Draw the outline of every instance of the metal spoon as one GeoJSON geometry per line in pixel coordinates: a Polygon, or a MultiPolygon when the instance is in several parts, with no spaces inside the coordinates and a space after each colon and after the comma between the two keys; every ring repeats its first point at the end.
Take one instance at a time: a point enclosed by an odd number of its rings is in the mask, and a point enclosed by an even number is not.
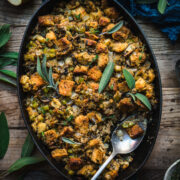
{"type": "Polygon", "coordinates": [[[136,149],[140,144],[144,137],[146,131],[147,125],[147,121],[145,118],[143,122],[138,122],[139,126],[141,126],[141,127],[144,131],[143,135],[140,136],[135,139],[130,138],[130,137],[124,129],[123,127],[122,129],[122,124],[126,121],[128,121],[133,118],[135,119],[135,116],[131,116],[127,118],[117,126],[112,135],[111,140],[112,145],[113,149],[113,151],[112,153],[106,161],[101,166],[94,176],[93,176],[91,180],[96,180],[98,177],[102,172],[105,168],[110,162],[117,154],[126,154],[130,153],[136,149]],[[117,133],[120,129],[123,133],[122,137],[123,137],[122,141],[118,135],[117,137],[117,133]]]}

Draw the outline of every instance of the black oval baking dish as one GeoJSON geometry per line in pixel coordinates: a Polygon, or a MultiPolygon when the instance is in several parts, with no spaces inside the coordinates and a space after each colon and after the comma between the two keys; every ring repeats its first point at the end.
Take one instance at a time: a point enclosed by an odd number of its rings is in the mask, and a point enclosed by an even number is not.
{"type": "MultiPolygon", "coordinates": [[[[160,76],[158,67],[156,59],[150,46],[147,39],[139,26],[135,20],[121,5],[117,0],[111,0],[112,4],[113,4],[118,8],[120,13],[124,18],[125,20],[129,22],[132,31],[141,38],[141,39],[146,45],[147,50],[150,55],[151,62],[156,74],[155,87],[156,85],[156,95],[158,99],[157,109],[153,113],[152,121],[148,125],[146,136],[141,144],[134,153],[135,153],[134,160],[127,169],[119,173],[117,179],[123,179],[121,180],[127,179],[134,175],[140,170],[147,160],[152,150],[155,143],[159,128],[160,124],[162,108],[162,88],[160,76]]],[[[26,43],[32,31],[37,23],[38,16],[43,15],[50,13],[55,4],[59,0],[48,0],[43,3],[39,9],[35,12],[30,21],[26,29],[21,45],[19,53],[18,65],[17,72],[18,76],[17,80],[18,90],[18,94],[20,107],[24,121],[31,136],[34,142],[41,153],[44,157],[55,170],[61,175],[65,178],[71,180],[69,179],[73,179],[67,175],[63,169],[62,165],[54,160],[51,156],[50,152],[46,146],[38,139],[36,135],[33,131],[31,127],[29,119],[23,101],[26,96],[26,93],[24,93],[21,86],[19,82],[20,77],[24,73],[23,64],[23,55],[26,49],[26,43]]]]}

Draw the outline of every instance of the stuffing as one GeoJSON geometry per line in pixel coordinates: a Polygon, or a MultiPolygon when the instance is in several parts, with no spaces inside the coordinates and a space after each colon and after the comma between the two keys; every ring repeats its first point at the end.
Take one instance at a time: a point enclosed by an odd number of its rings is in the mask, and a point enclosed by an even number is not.
{"type": "Polygon", "coordinates": [[[118,175],[118,171],[114,170],[106,172],[104,178],[105,176],[105,180],[111,180],[116,179],[114,178],[118,175]]]}
{"type": "Polygon", "coordinates": [[[104,10],[106,16],[111,17],[109,18],[115,19],[119,17],[119,14],[115,8],[116,7],[109,7],[104,10]]]}
{"type": "Polygon", "coordinates": [[[106,26],[110,23],[110,19],[107,17],[103,17],[105,16],[101,17],[100,17],[99,21],[99,25],[102,26],[106,26]]]}
{"type": "Polygon", "coordinates": [[[94,149],[92,153],[91,159],[94,163],[98,164],[102,164],[104,157],[105,153],[102,151],[98,149],[94,149]]]}
{"type": "Polygon", "coordinates": [[[93,40],[89,39],[86,39],[85,37],[84,41],[87,46],[96,46],[97,42],[93,40]]]}
{"type": "Polygon", "coordinates": [[[65,149],[56,149],[52,151],[51,154],[53,158],[57,160],[61,160],[63,157],[68,156],[67,150],[65,149]]]}
{"type": "Polygon", "coordinates": [[[80,6],[80,2],[76,0],[74,0],[70,1],[67,5],[67,8],[72,10],[73,9],[78,8],[76,7],[80,6]]]}
{"type": "Polygon", "coordinates": [[[83,162],[81,158],[77,157],[70,157],[69,162],[69,164],[68,164],[70,168],[70,169],[75,170],[77,170],[81,168],[83,162]]]}
{"type": "Polygon", "coordinates": [[[130,137],[134,139],[143,134],[144,131],[143,130],[138,124],[135,124],[135,125],[131,127],[126,129],[126,130],[130,137]]]}
{"type": "Polygon", "coordinates": [[[125,43],[118,42],[113,43],[111,45],[112,51],[119,53],[123,51],[128,47],[128,43],[124,42],[125,43]]]}
{"type": "Polygon", "coordinates": [[[73,87],[74,85],[74,81],[68,80],[61,80],[59,84],[59,93],[64,96],[71,96],[73,87]]]}
{"type": "Polygon", "coordinates": [[[52,15],[43,15],[45,16],[40,16],[38,17],[38,21],[40,26],[53,26],[54,24],[54,16],[52,15]]]}
{"type": "Polygon", "coordinates": [[[107,25],[102,31],[102,32],[106,32],[112,29],[115,25],[116,24],[111,23],[107,25]]]}
{"type": "Polygon", "coordinates": [[[54,129],[50,129],[52,130],[49,130],[45,132],[44,133],[44,140],[47,145],[50,146],[56,143],[59,136],[55,130],[54,129]]]}
{"type": "Polygon", "coordinates": [[[90,120],[95,123],[99,123],[102,122],[102,118],[100,113],[95,112],[91,112],[87,114],[87,116],[89,119],[90,120]]]}
{"type": "Polygon", "coordinates": [[[110,85],[108,85],[111,90],[117,91],[118,87],[118,78],[111,78],[109,84],[110,85]]]}
{"type": "Polygon", "coordinates": [[[89,85],[91,89],[92,87],[93,91],[97,91],[99,87],[99,84],[94,82],[89,82],[89,85]]]}
{"type": "Polygon", "coordinates": [[[88,144],[88,148],[91,148],[100,144],[102,142],[98,139],[93,139],[89,141],[88,144]]]}
{"type": "Polygon", "coordinates": [[[47,127],[46,123],[40,122],[39,122],[37,126],[37,130],[39,134],[45,131],[46,131],[47,127]]]}
{"type": "Polygon", "coordinates": [[[143,91],[146,87],[146,81],[142,78],[140,77],[135,83],[135,88],[139,91],[143,91]]]}
{"type": "Polygon", "coordinates": [[[63,128],[61,132],[60,130],[60,134],[58,135],[63,136],[65,135],[66,136],[72,134],[74,131],[72,127],[71,126],[67,126],[63,128]]]}
{"type": "Polygon", "coordinates": [[[85,36],[86,35],[88,39],[94,40],[98,40],[100,38],[94,34],[93,34],[89,32],[85,32],[85,36]]]}
{"type": "Polygon", "coordinates": [[[86,177],[94,175],[96,171],[95,171],[93,166],[91,165],[84,165],[86,166],[82,166],[84,167],[80,169],[77,173],[78,175],[82,175],[86,177]]]}
{"type": "Polygon", "coordinates": [[[51,40],[56,40],[56,36],[54,32],[53,31],[49,31],[46,35],[46,39],[51,40]]]}
{"type": "Polygon", "coordinates": [[[120,28],[121,29],[117,31],[112,34],[112,38],[115,40],[127,39],[130,32],[130,31],[127,27],[123,26],[120,28]]]}
{"type": "Polygon", "coordinates": [[[96,53],[108,53],[108,49],[106,45],[103,43],[98,43],[96,46],[96,53]]]}
{"type": "Polygon", "coordinates": [[[131,100],[131,98],[125,98],[121,99],[118,105],[118,106],[120,109],[120,111],[124,113],[133,111],[134,110],[134,106],[131,100]]]}
{"type": "Polygon", "coordinates": [[[74,73],[82,73],[86,74],[88,70],[88,67],[86,66],[79,66],[77,65],[74,70],[74,73]]]}
{"type": "Polygon", "coordinates": [[[30,78],[30,83],[33,87],[33,90],[37,90],[38,88],[44,84],[46,83],[44,81],[38,73],[35,73],[31,75],[30,78]]]}
{"type": "Polygon", "coordinates": [[[87,134],[89,125],[89,118],[88,117],[83,115],[80,115],[75,118],[75,122],[76,130],[77,128],[79,132],[83,134],[87,134]]]}
{"type": "Polygon", "coordinates": [[[87,65],[93,61],[93,58],[95,58],[95,55],[90,55],[86,52],[83,52],[79,53],[75,53],[73,54],[75,58],[76,58],[78,62],[84,65],[87,65]]]}
{"type": "Polygon", "coordinates": [[[95,81],[99,81],[102,75],[102,73],[97,66],[95,66],[89,70],[88,73],[89,78],[94,80],[95,81]]]}
{"type": "Polygon", "coordinates": [[[120,92],[124,93],[129,91],[129,88],[125,80],[124,82],[118,83],[118,88],[120,92]]]}
{"type": "Polygon", "coordinates": [[[100,68],[105,67],[108,63],[108,58],[109,60],[108,54],[102,53],[100,55],[99,53],[98,60],[98,65],[100,68]]]}
{"type": "Polygon", "coordinates": [[[81,19],[83,17],[87,14],[85,10],[82,6],[81,6],[77,8],[73,10],[72,9],[72,14],[75,18],[76,20],[79,15],[81,19]]]}
{"type": "Polygon", "coordinates": [[[146,54],[144,52],[134,51],[130,56],[129,58],[131,62],[131,65],[133,66],[137,65],[138,67],[139,65],[140,64],[144,62],[146,58],[146,54]]]}
{"type": "Polygon", "coordinates": [[[128,46],[128,47],[124,49],[126,49],[124,53],[124,56],[126,56],[132,53],[135,49],[139,47],[139,43],[133,43],[129,45],[128,46]]]}

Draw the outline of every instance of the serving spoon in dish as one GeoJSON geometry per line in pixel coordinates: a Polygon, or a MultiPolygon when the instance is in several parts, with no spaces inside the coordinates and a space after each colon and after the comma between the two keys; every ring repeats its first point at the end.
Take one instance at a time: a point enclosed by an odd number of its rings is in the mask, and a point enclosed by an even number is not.
{"type": "Polygon", "coordinates": [[[93,176],[91,180],[96,180],[106,167],[117,154],[127,154],[132,152],[139,146],[143,139],[145,135],[147,127],[147,121],[145,118],[144,121],[139,121],[138,124],[143,130],[144,131],[142,135],[137,137],[138,138],[133,139],[129,136],[124,128],[122,128],[122,124],[130,119],[132,119],[132,116],[129,116],[123,121],[119,124],[113,132],[111,139],[112,147],[113,147],[113,151],[111,155],[109,157],[101,166],[94,176],[93,176]],[[120,137],[118,132],[121,132],[122,135],[120,137]]]}

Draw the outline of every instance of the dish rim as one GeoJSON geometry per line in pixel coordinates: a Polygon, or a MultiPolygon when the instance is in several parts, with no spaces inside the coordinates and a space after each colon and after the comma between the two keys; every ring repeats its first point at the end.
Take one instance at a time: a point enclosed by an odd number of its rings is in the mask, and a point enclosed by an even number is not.
{"type": "MultiPolygon", "coordinates": [[[[20,65],[22,65],[23,59],[22,61],[23,49],[25,49],[24,44],[28,34],[28,30],[30,29],[34,19],[38,17],[38,13],[51,1],[53,1],[52,5],[53,3],[58,1],[56,0],[45,0],[38,9],[34,12],[29,21],[26,27],[21,43],[19,51],[18,63],[17,66],[17,89],[18,99],[22,116],[29,133],[31,136],[33,141],[43,157],[47,160],[50,165],[62,176],[67,179],[71,179],[71,177],[69,177],[62,172],[55,164],[52,159],[52,157],[48,157],[45,152],[41,146],[43,146],[41,140],[39,143],[37,137],[32,130],[29,124],[29,120],[26,116],[24,110],[25,106],[24,108],[23,100],[21,96],[23,92],[22,91],[21,85],[19,80],[21,75],[20,71],[20,65]]],[[[135,169],[133,173],[123,179],[128,179],[134,175],[139,171],[141,170],[145,163],[148,159],[151,153],[153,148],[156,141],[159,130],[161,120],[162,108],[162,87],[159,69],[158,66],[157,61],[154,54],[152,49],[146,36],[134,18],[118,1],[119,0],[112,0],[121,10],[134,24],[133,26],[137,26],[136,27],[140,33],[140,34],[143,38],[143,40],[148,48],[148,52],[151,56],[152,61],[154,66],[154,70],[156,71],[156,76],[157,82],[159,86],[157,92],[158,90],[159,110],[159,116],[157,117],[158,121],[156,123],[156,127],[154,135],[154,139],[147,153],[145,158],[141,164],[139,165],[137,169],[135,169]]]]}

